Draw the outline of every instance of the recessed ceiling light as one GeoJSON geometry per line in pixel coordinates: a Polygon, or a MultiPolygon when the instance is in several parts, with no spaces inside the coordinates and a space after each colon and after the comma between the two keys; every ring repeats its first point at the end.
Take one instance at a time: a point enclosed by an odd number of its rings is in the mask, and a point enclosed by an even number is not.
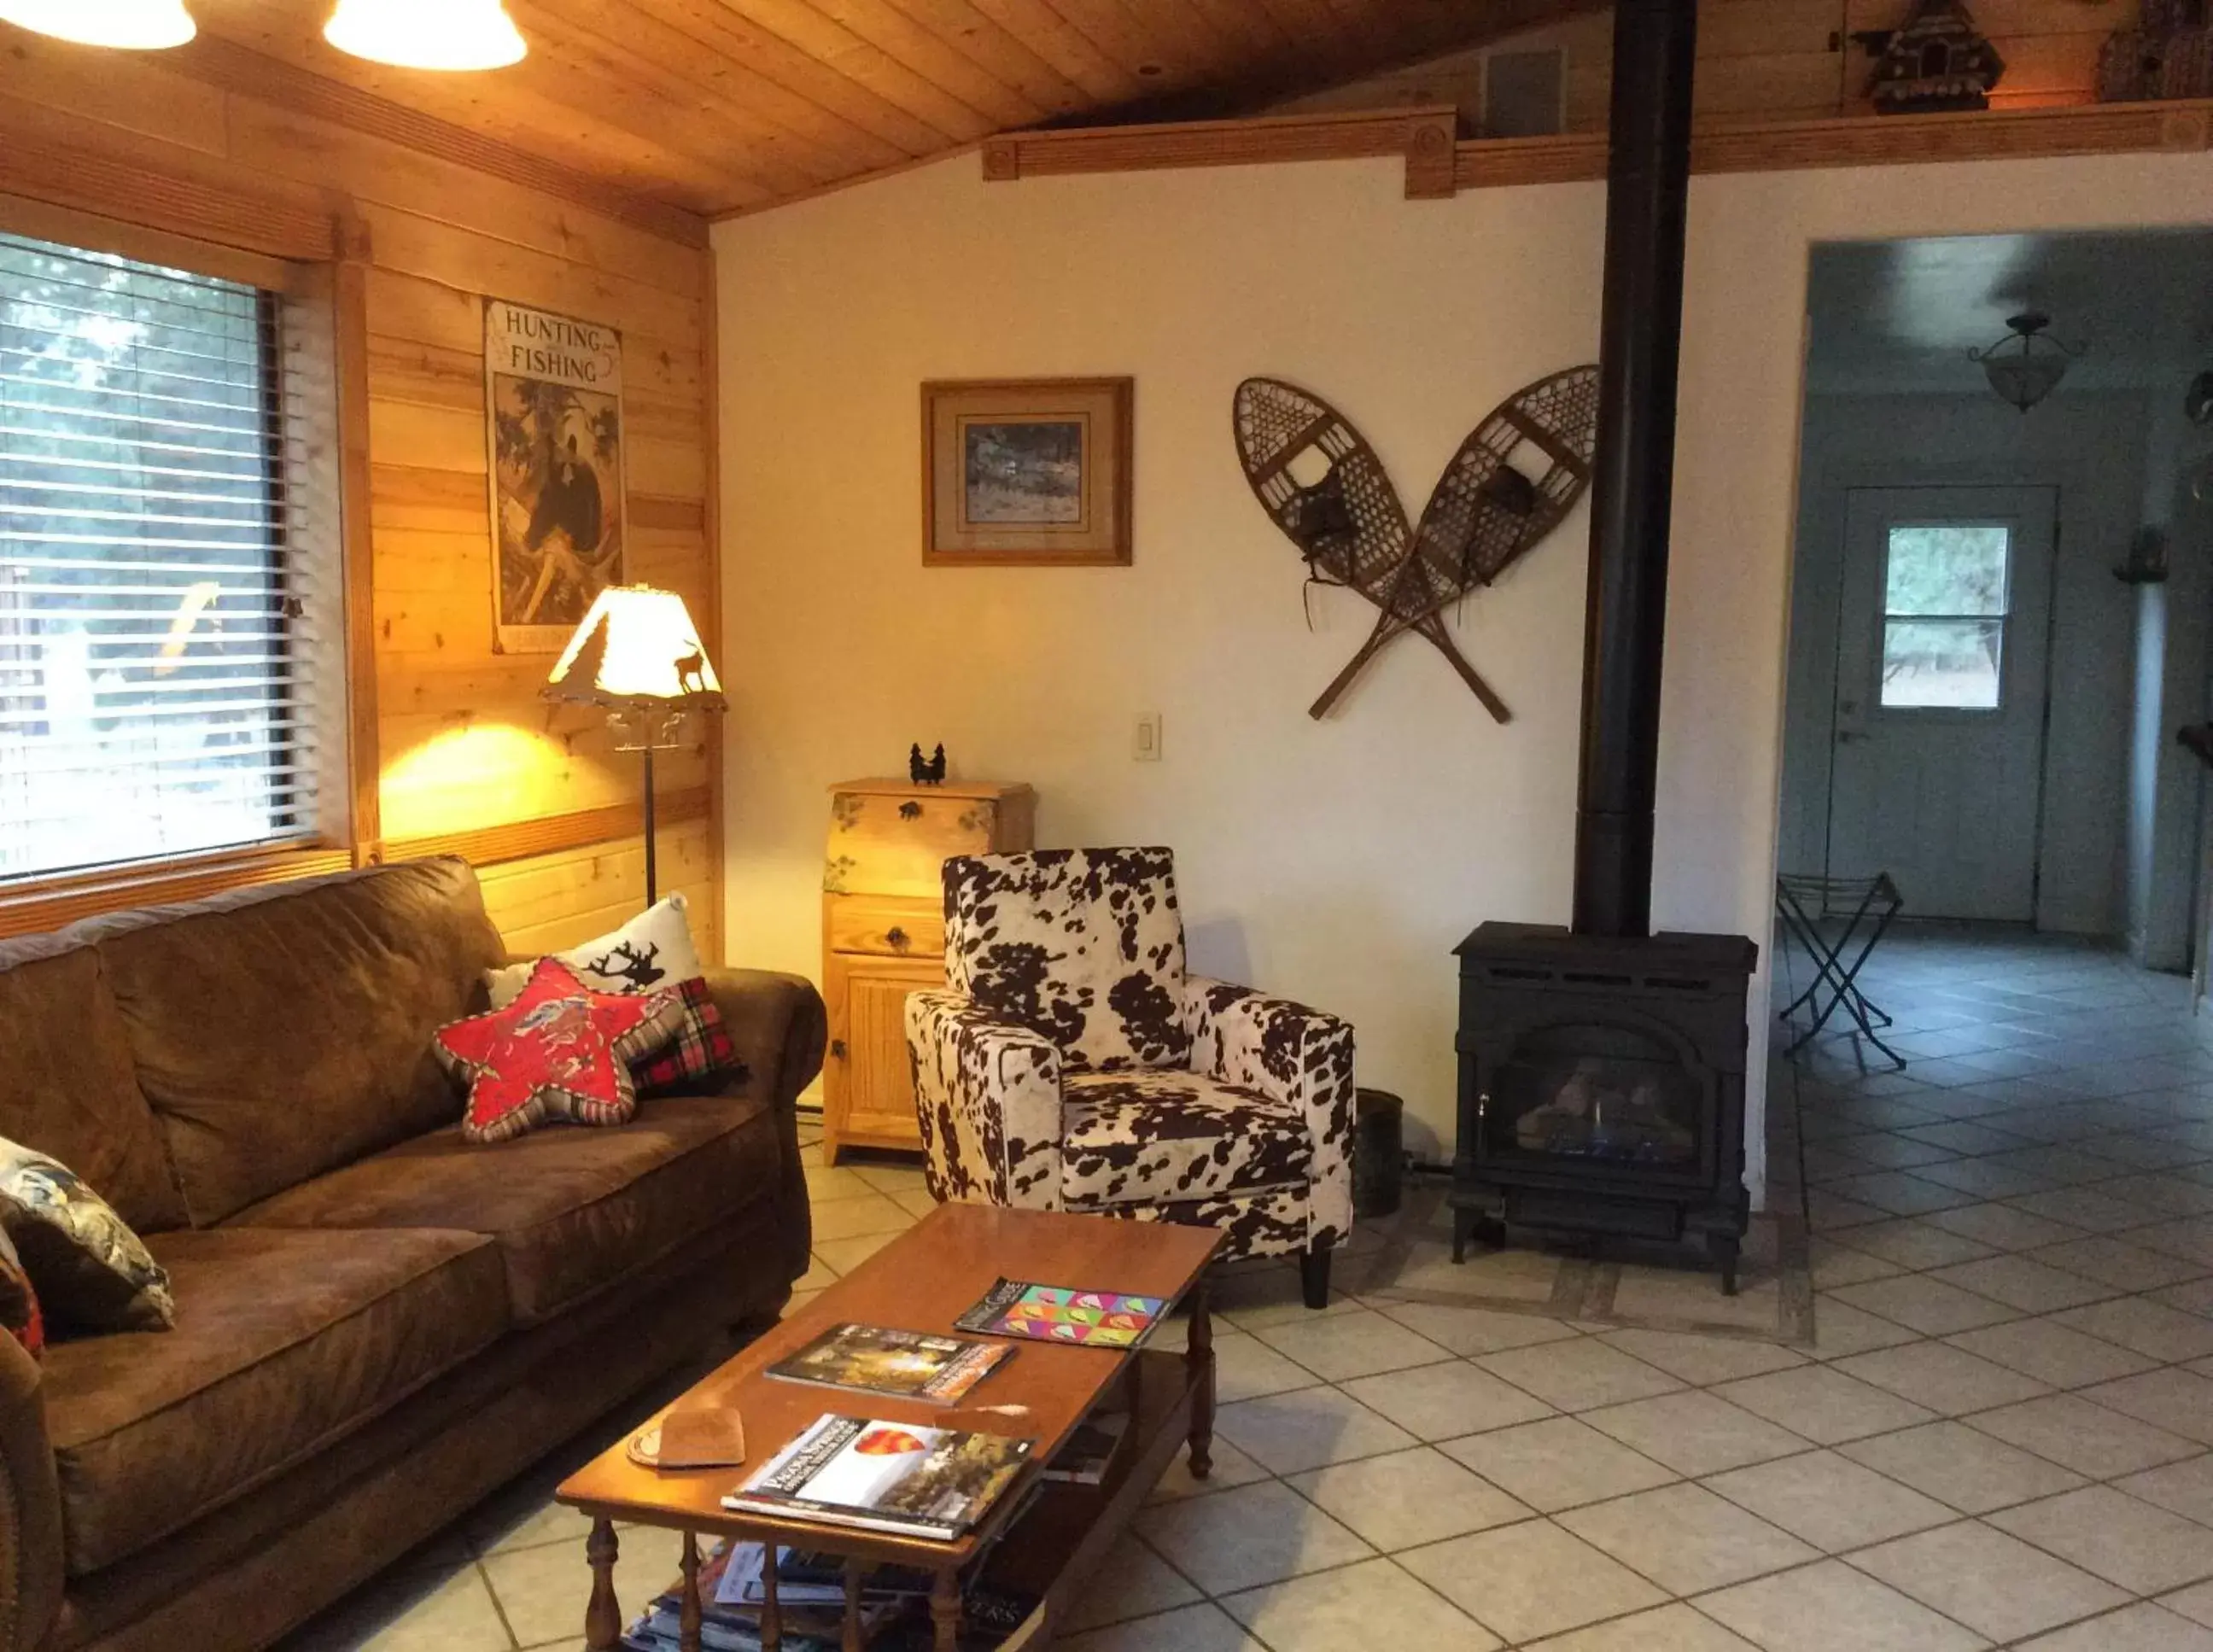
{"type": "Polygon", "coordinates": [[[196,26],[180,0],[0,0],[0,19],[43,34],[82,44],[130,49],[163,49],[183,44],[195,37],[196,26]]]}
{"type": "Polygon", "coordinates": [[[443,71],[479,70],[509,65],[526,56],[526,41],[498,0],[339,0],[323,32],[326,40],[339,50],[368,60],[401,67],[443,71]]]}

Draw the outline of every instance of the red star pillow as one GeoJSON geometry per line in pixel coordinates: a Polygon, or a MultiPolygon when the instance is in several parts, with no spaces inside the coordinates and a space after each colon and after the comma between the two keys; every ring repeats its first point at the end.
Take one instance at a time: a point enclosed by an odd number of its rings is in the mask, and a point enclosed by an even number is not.
{"type": "Polygon", "coordinates": [[[470,1087],[461,1127],[464,1138],[477,1144],[493,1143],[558,1119],[592,1125],[622,1124],[633,1117],[637,1099],[630,1064],[668,1044],[685,1024],[685,1005],[674,991],[619,995],[592,991],[556,958],[540,959],[521,993],[503,1009],[449,1025],[435,1034],[434,1051],[450,1075],[470,1087]]]}

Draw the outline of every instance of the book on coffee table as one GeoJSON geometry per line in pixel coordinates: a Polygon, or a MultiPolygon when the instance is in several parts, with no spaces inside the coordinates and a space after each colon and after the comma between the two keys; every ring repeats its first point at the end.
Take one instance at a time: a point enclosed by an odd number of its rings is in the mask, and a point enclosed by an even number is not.
{"type": "Polygon", "coordinates": [[[831,1414],[819,1418],[721,1503],[733,1512],[843,1526],[938,1542],[954,1542],[984,1518],[1027,1464],[1034,1441],[831,1414]]]}
{"type": "Polygon", "coordinates": [[[829,1329],[794,1353],[767,1367],[767,1375],[780,1380],[948,1405],[961,1399],[1013,1350],[1003,1344],[857,1323],[842,1323],[829,1329]]]}
{"type": "Polygon", "coordinates": [[[986,1295],[954,1321],[957,1328],[991,1335],[1016,1337],[1091,1347],[1127,1349],[1139,1346],[1167,1308],[1164,1298],[1053,1286],[1000,1278],[986,1295]]]}

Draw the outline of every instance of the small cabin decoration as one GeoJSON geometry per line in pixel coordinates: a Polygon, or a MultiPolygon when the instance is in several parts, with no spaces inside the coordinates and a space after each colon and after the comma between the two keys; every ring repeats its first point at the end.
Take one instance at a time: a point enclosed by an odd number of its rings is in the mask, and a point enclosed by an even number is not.
{"type": "Polygon", "coordinates": [[[2137,27],[2116,31],[2103,46],[2099,68],[2098,94],[2102,102],[2213,97],[2213,0],[2143,0],[2137,27]]]}
{"type": "Polygon", "coordinates": [[[1919,0],[1908,22],[1883,42],[1870,94],[1877,113],[1909,113],[1987,109],[1990,92],[2004,75],[2005,64],[1960,0],[1919,0]]]}

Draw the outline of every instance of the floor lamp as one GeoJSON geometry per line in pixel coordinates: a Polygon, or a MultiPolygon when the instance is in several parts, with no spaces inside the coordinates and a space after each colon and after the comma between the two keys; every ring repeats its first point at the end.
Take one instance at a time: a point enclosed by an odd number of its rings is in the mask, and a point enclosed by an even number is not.
{"type": "Polygon", "coordinates": [[[546,698],[595,704],[607,710],[617,750],[643,753],[646,899],[649,907],[657,899],[654,753],[676,746],[683,716],[692,710],[722,710],[727,704],[693,622],[679,594],[643,586],[615,586],[602,589],[573,635],[541,692],[546,698]]]}

